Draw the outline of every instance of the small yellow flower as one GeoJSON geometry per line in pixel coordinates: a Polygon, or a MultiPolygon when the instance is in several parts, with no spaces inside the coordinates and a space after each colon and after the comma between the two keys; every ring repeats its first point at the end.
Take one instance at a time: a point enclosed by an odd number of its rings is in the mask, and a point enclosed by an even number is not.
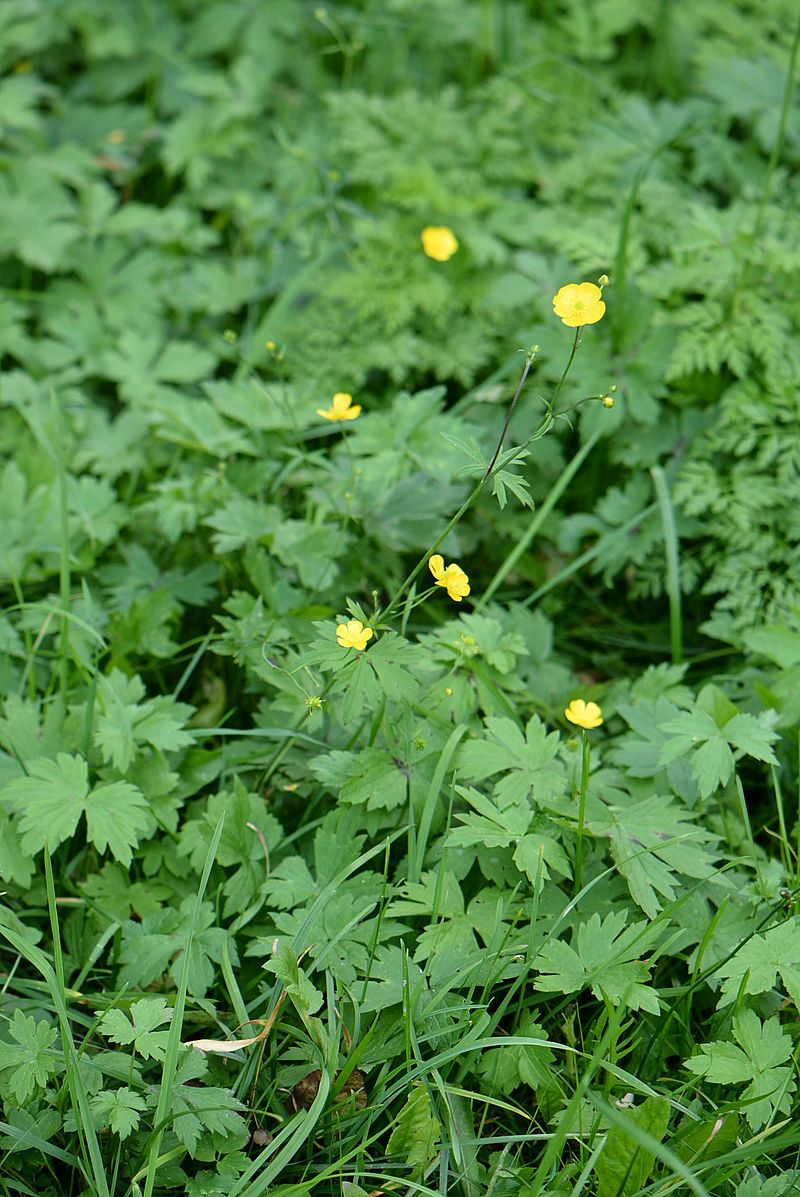
{"type": "Polygon", "coordinates": [[[553,298],[553,308],[556,315],[560,317],[563,323],[570,327],[580,327],[598,322],[605,313],[606,306],[602,299],[602,291],[595,283],[583,282],[578,284],[569,284],[561,288],[553,298]]]}
{"type": "Polygon", "coordinates": [[[330,408],[326,409],[316,409],[317,415],[331,421],[347,421],[356,419],[362,411],[361,405],[352,405],[352,396],[348,393],[337,393],[333,395],[330,408]]]}
{"type": "Polygon", "coordinates": [[[340,646],[346,648],[353,648],[359,651],[364,650],[368,641],[374,634],[373,629],[364,626],[360,620],[352,619],[345,623],[338,625],[336,629],[337,640],[340,646]]]}
{"type": "Polygon", "coordinates": [[[567,720],[585,729],[592,729],[602,725],[603,721],[601,708],[594,702],[586,702],[581,699],[571,700],[564,713],[567,720]]]}
{"type": "Polygon", "coordinates": [[[468,577],[461,567],[453,562],[445,568],[443,557],[437,554],[431,557],[429,561],[429,568],[435,580],[436,585],[446,588],[449,597],[453,600],[459,602],[470,593],[468,577]]]}
{"type": "Polygon", "coordinates": [[[422,230],[421,238],[425,254],[434,260],[444,262],[454,255],[459,248],[459,244],[451,229],[445,226],[429,226],[422,230]]]}
{"type": "Polygon", "coordinates": [[[614,399],[611,394],[607,394],[602,397],[601,401],[603,406],[610,409],[614,406],[614,399]]]}

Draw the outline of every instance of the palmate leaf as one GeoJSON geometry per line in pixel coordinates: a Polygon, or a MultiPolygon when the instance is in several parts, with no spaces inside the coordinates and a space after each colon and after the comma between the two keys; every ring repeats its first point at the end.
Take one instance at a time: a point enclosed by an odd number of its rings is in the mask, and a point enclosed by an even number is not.
{"type": "Polygon", "coordinates": [[[57,1037],[57,1030],[44,1020],[38,1020],[25,1014],[18,1007],[5,1030],[12,1042],[0,1040],[0,1091],[4,1091],[22,1106],[26,1102],[36,1087],[44,1088],[49,1078],[59,1070],[58,1058],[51,1049],[57,1037]]]}
{"type": "Polygon", "coordinates": [[[50,851],[74,835],[82,816],[86,817],[88,838],[101,854],[108,848],[116,859],[127,866],[131,862],[133,850],[148,825],[148,804],[139,790],[128,782],[107,783],[90,790],[86,760],[77,756],[59,752],[55,760],[41,759],[29,761],[27,765],[28,776],[12,781],[0,790],[0,800],[5,800],[20,812],[21,848],[26,854],[35,854],[47,844],[50,851]]]}
{"type": "Polygon", "coordinates": [[[183,729],[194,708],[188,704],[177,702],[165,695],[146,700],[144,684],[138,676],[128,677],[118,669],[113,669],[109,676],[99,679],[100,712],[96,715],[94,740],[105,761],[121,771],[127,770],[141,746],[149,746],[166,752],[180,750],[193,742],[192,734],[183,729]]]}
{"type": "Polygon", "coordinates": [[[201,1053],[190,1047],[183,1056],[176,1073],[171,1099],[174,1131],[192,1156],[196,1156],[201,1137],[218,1136],[224,1140],[233,1137],[239,1141],[233,1144],[225,1143],[227,1148],[243,1146],[247,1136],[247,1128],[239,1112],[246,1109],[230,1089],[196,1084],[207,1072],[207,1061],[201,1053]]]}
{"type": "MultiPolygon", "coordinates": [[[[186,932],[192,917],[194,899],[188,896],[181,904],[179,910],[167,909],[138,921],[129,920],[124,924],[122,945],[119,956],[120,965],[119,983],[143,988],[160,979],[168,969],[173,982],[178,983],[186,947],[186,932]]],[[[220,963],[225,942],[232,965],[239,962],[235,944],[224,928],[215,926],[215,910],[210,902],[202,902],[191,946],[188,991],[192,996],[203,997],[214,980],[214,963],[220,963]]]]}
{"type": "Polygon", "coordinates": [[[147,1059],[163,1060],[169,1031],[157,1029],[170,1023],[173,1011],[167,1006],[164,998],[142,998],[132,1003],[130,1009],[130,1019],[122,1010],[115,1008],[106,1012],[100,1022],[100,1031],[113,1042],[126,1046],[132,1044],[135,1052],[147,1059]]]}
{"type": "Polygon", "coordinates": [[[603,921],[597,912],[575,929],[571,946],[562,941],[552,940],[546,944],[534,962],[539,974],[534,985],[539,991],[567,994],[589,988],[598,999],[606,995],[614,1005],[622,1004],[631,1009],[644,1009],[656,1014],[661,1010],[657,993],[646,982],[650,976],[649,966],[640,959],[660,933],[657,929],[647,929],[645,924],[637,923],[625,928],[627,911],[619,911],[608,915],[603,921]]]}
{"type": "Polygon", "coordinates": [[[548,733],[544,724],[536,715],[527,722],[524,736],[515,722],[508,718],[490,717],[485,720],[486,735],[480,739],[471,740],[461,748],[458,759],[461,775],[468,780],[482,780],[501,772],[505,774],[494,786],[499,801],[508,802],[531,799],[545,806],[553,799],[562,795],[566,790],[566,779],[562,765],[555,760],[559,745],[559,734],[555,732],[548,733]]]}
{"type": "Polygon", "coordinates": [[[99,1127],[107,1126],[123,1140],[139,1129],[140,1115],[148,1108],[144,1098],[126,1085],[114,1090],[102,1090],[91,1098],[91,1107],[93,1116],[99,1127]]]}
{"type": "Polygon", "coordinates": [[[704,1045],[700,1053],[684,1063],[689,1070],[717,1084],[728,1085],[750,1082],[740,1096],[745,1115],[753,1130],[759,1130],[777,1113],[789,1114],[796,1085],[790,1061],[793,1053],[792,1039],[782,1028],[777,1017],[772,1017],[762,1023],[754,1011],[745,1008],[733,1021],[733,1035],[738,1044],[719,1041],[704,1045]]]}
{"type": "Polygon", "coordinates": [[[713,716],[698,703],[691,712],[683,712],[661,725],[661,731],[671,737],[662,744],[659,754],[659,765],[666,765],[680,757],[691,754],[692,773],[697,783],[701,797],[708,798],[721,786],[725,786],[733,775],[736,759],[734,750],[769,764],[778,764],[772,745],[778,738],[778,733],[773,730],[767,712],[758,718],[745,713],[738,713],[726,719],[727,711],[713,716]]]}
{"type": "Polygon", "coordinates": [[[800,1009],[800,918],[795,917],[761,934],[756,934],[749,938],[735,954],[717,969],[717,975],[723,977],[722,993],[718,1006],[725,1006],[736,1000],[740,992],[755,995],[770,991],[775,985],[779,976],[796,1005],[800,1009]]]}
{"type": "Polygon", "coordinates": [[[708,847],[716,838],[693,821],[690,814],[678,806],[674,800],[657,795],[615,812],[609,834],[611,851],[618,869],[625,878],[634,901],[653,919],[662,906],[658,895],[672,901],[679,889],[681,873],[698,879],[713,875],[714,854],[708,847]]]}

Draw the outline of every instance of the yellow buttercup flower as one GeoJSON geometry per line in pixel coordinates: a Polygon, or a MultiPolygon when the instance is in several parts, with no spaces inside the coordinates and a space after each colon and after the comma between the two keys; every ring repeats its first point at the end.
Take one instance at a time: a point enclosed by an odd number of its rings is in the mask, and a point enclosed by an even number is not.
{"type": "Polygon", "coordinates": [[[422,230],[421,238],[425,254],[435,260],[445,262],[457,252],[459,244],[451,229],[445,226],[429,226],[422,230]]]}
{"type": "Polygon", "coordinates": [[[553,307],[555,314],[559,316],[564,324],[570,327],[580,327],[598,322],[605,313],[606,306],[602,299],[602,289],[593,283],[584,282],[577,284],[569,284],[561,288],[553,298],[553,307]]]}
{"type": "Polygon", "coordinates": [[[574,724],[588,730],[598,727],[603,724],[602,711],[598,704],[580,699],[572,700],[564,712],[566,718],[574,724]]]}
{"type": "Polygon", "coordinates": [[[316,409],[317,415],[331,421],[347,421],[356,419],[362,411],[361,405],[352,404],[352,395],[348,393],[337,393],[332,396],[331,406],[327,409],[316,409]]]}
{"type": "Polygon", "coordinates": [[[607,394],[602,397],[601,401],[604,407],[609,408],[609,409],[613,407],[615,402],[613,396],[609,394],[607,394]]]}
{"type": "Polygon", "coordinates": [[[459,565],[452,563],[445,568],[443,556],[436,554],[429,559],[429,568],[435,580],[436,585],[446,588],[449,597],[453,600],[459,602],[470,593],[469,578],[459,565]]]}
{"type": "Polygon", "coordinates": [[[353,648],[360,652],[365,649],[368,641],[374,634],[373,629],[364,626],[360,620],[352,619],[345,623],[338,625],[336,629],[337,640],[340,646],[346,648],[353,648]]]}

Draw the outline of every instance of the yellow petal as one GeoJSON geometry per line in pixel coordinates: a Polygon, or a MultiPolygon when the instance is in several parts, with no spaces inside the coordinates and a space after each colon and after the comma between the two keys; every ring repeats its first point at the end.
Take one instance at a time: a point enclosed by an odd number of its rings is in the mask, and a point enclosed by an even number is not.
{"type": "Polygon", "coordinates": [[[443,578],[445,573],[443,556],[436,554],[429,559],[429,568],[432,575],[439,582],[443,578]]]}

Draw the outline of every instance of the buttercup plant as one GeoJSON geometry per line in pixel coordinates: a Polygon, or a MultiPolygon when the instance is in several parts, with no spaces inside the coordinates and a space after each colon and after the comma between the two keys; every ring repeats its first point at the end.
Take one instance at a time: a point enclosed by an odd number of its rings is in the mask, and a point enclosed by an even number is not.
{"type": "Polygon", "coordinates": [[[604,721],[601,708],[596,702],[579,699],[573,699],[564,712],[565,718],[581,729],[581,771],[579,787],[579,808],[574,873],[574,893],[578,894],[581,887],[585,812],[590,764],[590,750],[589,741],[586,732],[601,727],[604,721]]]}
{"type": "MultiPolygon", "coordinates": [[[[550,400],[545,402],[545,413],[539,425],[521,446],[502,452],[504,440],[519,398],[539,349],[538,344],[526,352],[522,372],[507,412],[497,444],[488,464],[472,491],[441,533],[423,555],[383,609],[376,611],[373,619],[376,629],[387,625],[388,620],[406,594],[427,562],[438,586],[444,587],[453,601],[460,601],[470,593],[467,575],[460,566],[452,564],[445,568],[443,558],[435,551],[473,505],[489,481],[507,468],[524,460],[531,444],[545,436],[558,418],[566,418],[567,412],[587,401],[583,399],[561,413],[555,409],[578,349],[585,324],[599,322],[605,311],[605,305],[598,297],[609,278],[602,274],[599,287],[592,284],[570,284],[558,292],[553,301],[573,318],[584,317],[583,322],[572,325],[576,330],[568,360],[550,400]],[[563,303],[558,299],[565,291],[572,297],[563,303]],[[577,292],[577,300],[572,293],[577,292]]],[[[611,406],[604,401],[608,396],[597,395],[605,407],[611,406]]]]}

